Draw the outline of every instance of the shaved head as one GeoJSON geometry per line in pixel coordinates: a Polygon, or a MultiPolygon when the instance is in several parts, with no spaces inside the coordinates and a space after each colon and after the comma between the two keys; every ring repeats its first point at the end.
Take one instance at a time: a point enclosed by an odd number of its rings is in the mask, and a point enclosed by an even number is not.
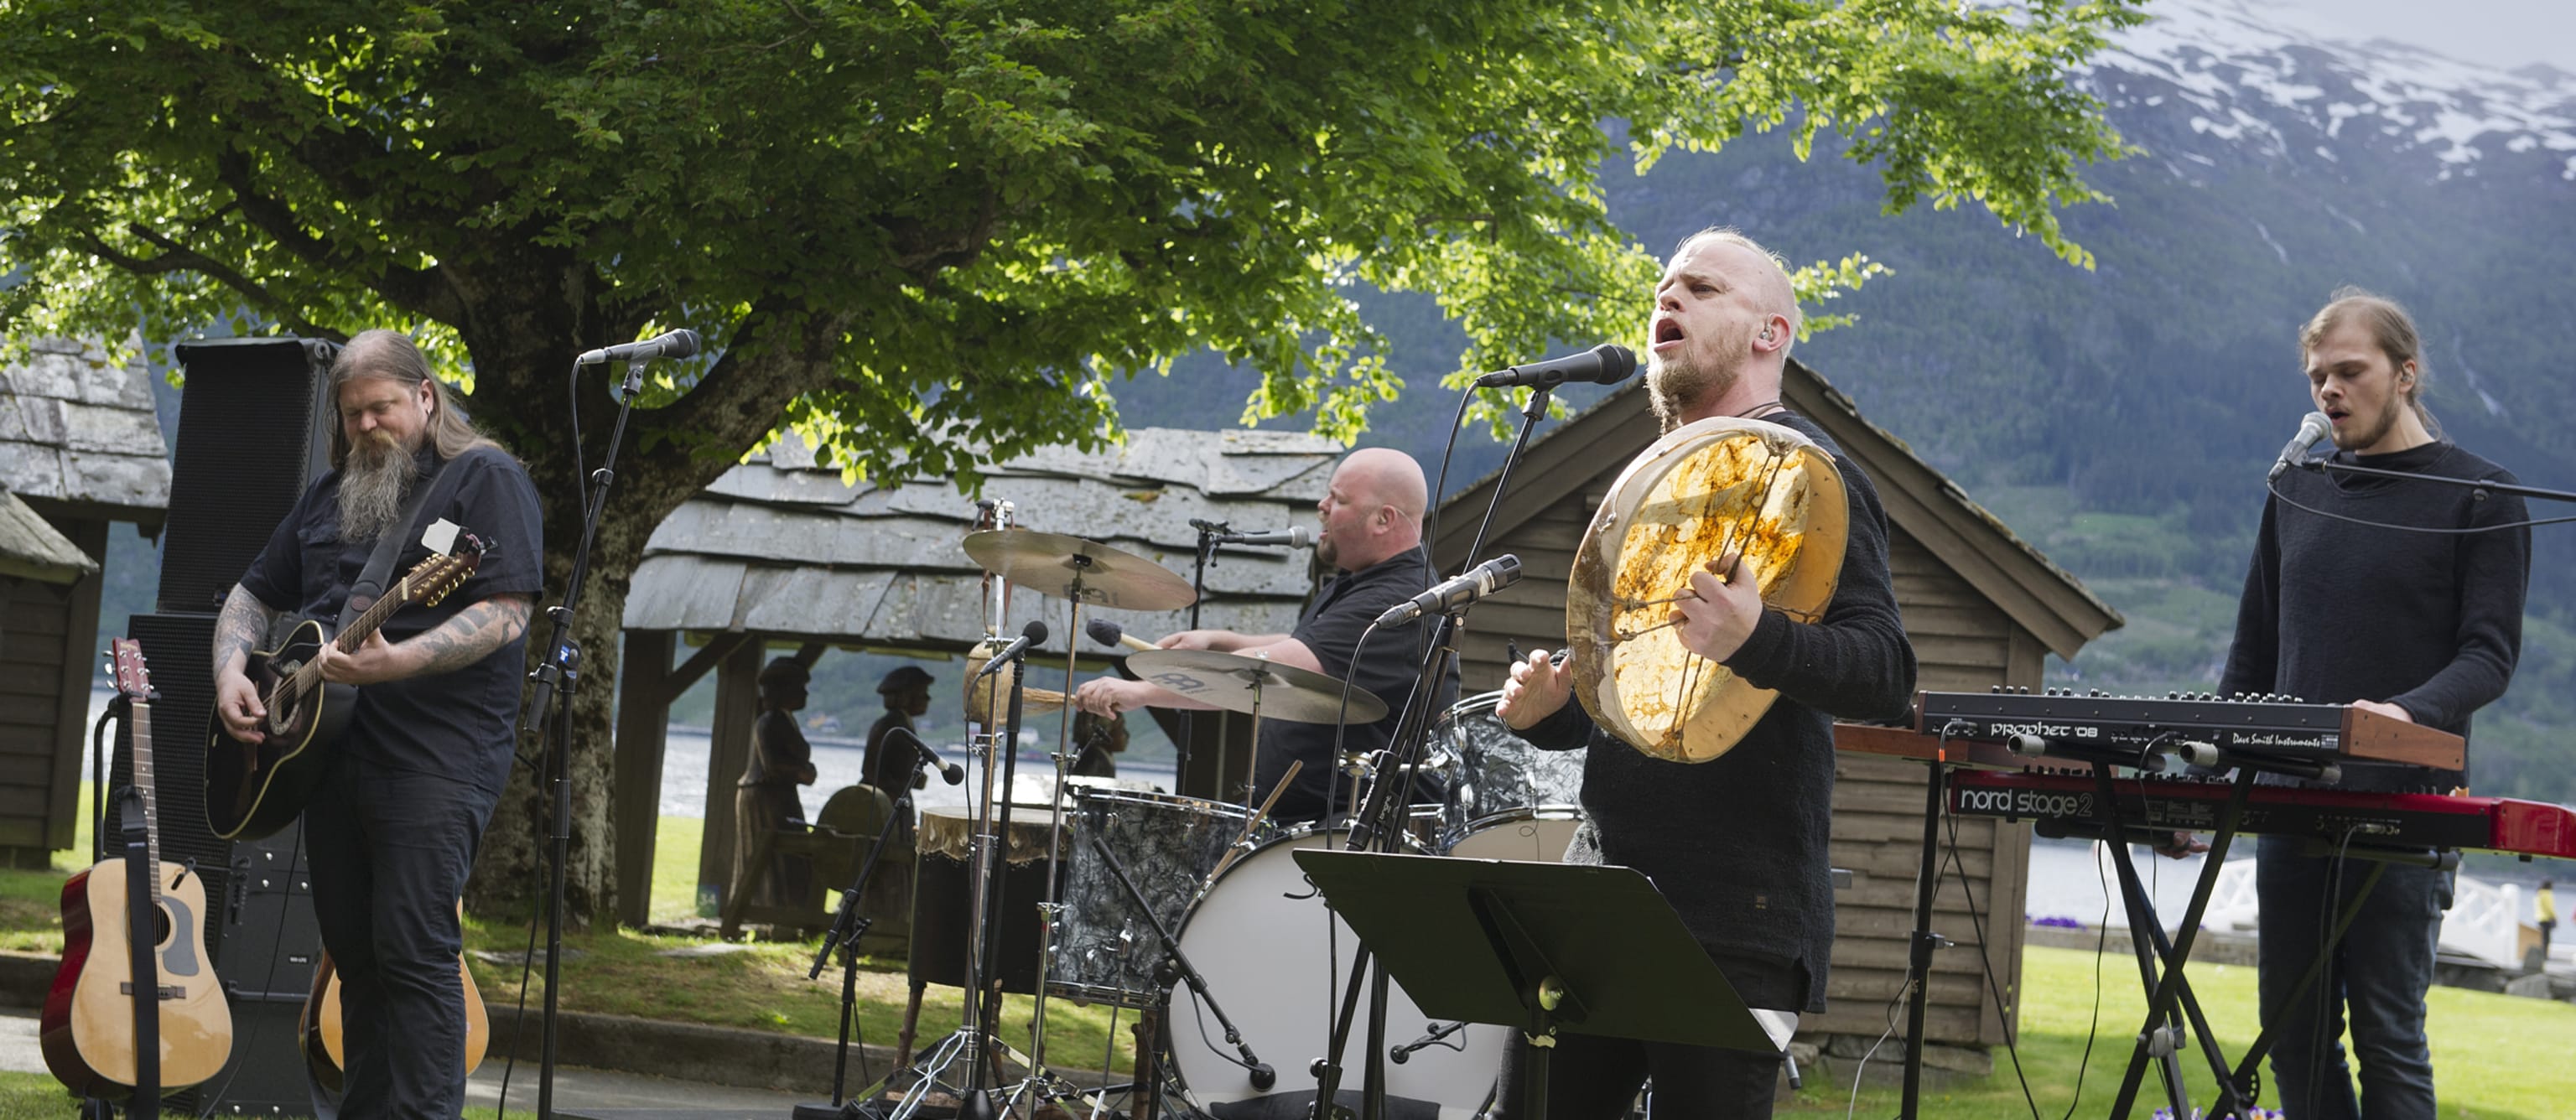
{"type": "Polygon", "coordinates": [[[1342,570],[1357,571],[1418,546],[1429,492],[1423,470],[1409,454],[1389,448],[1365,448],[1354,451],[1338,465],[1328,485],[1328,494],[1318,505],[1321,524],[1316,547],[1318,558],[1342,570]]]}

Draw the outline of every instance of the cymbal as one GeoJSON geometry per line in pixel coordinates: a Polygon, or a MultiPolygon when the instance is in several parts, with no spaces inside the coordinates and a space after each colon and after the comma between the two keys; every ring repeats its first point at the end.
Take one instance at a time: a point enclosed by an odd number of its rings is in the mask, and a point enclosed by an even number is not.
{"type": "Polygon", "coordinates": [[[1057,598],[1076,598],[1088,605],[1148,611],[1174,610],[1187,606],[1197,598],[1189,583],[1155,562],[1122,549],[1074,536],[1016,528],[976,531],[964,537],[964,550],[980,567],[1015,584],[1057,598]]]}
{"type": "MultiPolygon", "coordinates": [[[[1309,723],[1334,723],[1343,720],[1343,680],[1262,658],[1204,650],[1156,650],[1130,654],[1125,663],[1141,680],[1228,711],[1251,713],[1257,696],[1262,717],[1309,723]]],[[[1353,724],[1371,724],[1385,717],[1388,708],[1379,697],[1363,688],[1350,688],[1346,720],[1353,724]]]]}

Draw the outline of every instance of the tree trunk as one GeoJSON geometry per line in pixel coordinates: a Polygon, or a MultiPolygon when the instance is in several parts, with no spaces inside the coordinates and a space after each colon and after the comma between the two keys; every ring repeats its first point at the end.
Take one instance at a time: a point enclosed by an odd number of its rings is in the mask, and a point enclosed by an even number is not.
{"type": "MultiPolygon", "coordinates": [[[[756,311],[744,319],[728,352],[685,397],[667,408],[633,413],[568,633],[581,654],[570,698],[569,833],[564,916],[568,928],[586,928],[595,918],[614,923],[617,905],[613,821],[613,717],[624,603],[647,542],[660,520],[725,472],[775,426],[800,389],[826,380],[842,326],[837,318],[801,319],[798,329],[777,330],[771,317],[756,311]]],[[[578,350],[564,341],[591,335],[533,315],[498,322],[491,337],[464,331],[477,368],[477,387],[468,405],[478,424],[525,461],[543,506],[545,591],[528,633],[527,664],[531,672],[543,664],[557,625],[548,612],[564,601],[581,539],[584,471],[597,472],[616,418],[616,365],[585,370],[572,402],[563,397],[565,356],[578,350]],[[584,459],[577,465],[570,429],[557,423],[568,407],[579,407],[584,459]]],[[[546,904],[551,888],[553,789],[536,770],[518,765],[484,836],[468,892],[468,908],[485,913],[546,904]]],[[[518,747],[522,760],[542,765],[553,744],[543,714],[529,709],[518,747]]]]}

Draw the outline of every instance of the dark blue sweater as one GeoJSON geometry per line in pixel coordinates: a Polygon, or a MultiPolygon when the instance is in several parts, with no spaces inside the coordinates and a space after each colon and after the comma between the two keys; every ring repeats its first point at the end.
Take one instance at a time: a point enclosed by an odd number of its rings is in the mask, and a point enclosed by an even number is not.
{"type": "MultiPolygon", "coordinates": [[[[2521,527],[2470,533],[2405,531],[2385,525],[2451,530],[2526,520],[2523,499],[2454,485],[2298,470],[2283,474],[2265,506],[2222,682],[2222,694],[2279,693],[2322,704],[2377,699],[2405,708],[2417,723],[2468,736],[2473,711],[2503,694],[2517,660],[2530,555],[2530,530],[2521,527]]],[[[2338,451],[2332,461],[2389,470],[2512,483],[2510,472],[2445,440],[2404,451],[2364,457],[2338,451]]],[[[2347,788],[2466,784],[2466,775],[2348,771],[2347,788]]]]}

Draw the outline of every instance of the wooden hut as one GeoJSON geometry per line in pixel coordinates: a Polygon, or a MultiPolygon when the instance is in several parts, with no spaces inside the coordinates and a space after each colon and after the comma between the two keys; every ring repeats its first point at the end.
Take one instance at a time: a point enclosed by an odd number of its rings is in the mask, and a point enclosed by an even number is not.
{"type": "MultiPolygon", "coordinates": [[[[646,920],[669,704],[711,668],[719,673],[707,788],[729,793],[746,762],[757,703],[754,680],[769,645],[827,645],[924,657],[957,657],[985,636],[980,571],[960,546],[978,515],[974,501],[943,483],[888,487],[845,483],[837,468],[818,468],[809,449],[791,438],[727,473],[667,518],[651,538],[627,597],[614,782],[620,920],[639,926],[646,920]],[[684,642],[699,649],[674,667],[684,642]]],[[[1195,518],[1259,531],[1310,518],[1342,450],[1335,442],[1293,432],[1131,429],[1124,446],[1095,454],[1050,447],[988,470],[982,496],[1013,502],[1018,527],[1089,538],[1150,558],[1188,579],[1196,556],[1195,518]]],[[[1200,625],[1250,632],[1287,631],[1312,588],[1306,553],[1228,547],[1209,567],[1200,625]]],[[[1045,621],[1054,632],[1035,659],[1059,664],[1070,643],[1096,669],[1107,652],[1085,637],[1064,634],[1066,602],[1018,589],[1000,631],[1015,635],[1028,621],[1045,621]]],[[[700,858],[701,897],[725,883],[734,845],[734,799],[710,797],[700,858]]],[[[1194,722],[1198,740],[1230,744],[1230,774],[1248,774],[1248,721],[1219,715],[1194,722]]],[[[1091,611],[1147,638],[1185,627],[1190,612],[1091,611]]],[[[1214,752],[1192,751],[1179,777],[1183,792],[1213,781],[1214,752]]],[[[941,682],[935,703],[960,704],[954,678],[941,682]]]]}
{"type": "MultiPolygon", "coordinates": [[[[1889,433],[1867,421],[1851,399],[1794,359],[1784,377],[1782,402],[1815,421],[1874,482],[1890,520],[1890,562],[1897,599],[1920,663],[1919,689],[1981,690],[1994,685],[2040,686],[2045,654],[2071,658],[2088,641],[2121,624],[2122,618],[1889,433]]],[[[1567,574],[1584,529],[1622,468],[1660,434],[1642,385],[1632,385],[1531,443],[1498,510],[1484,556],[1515,552],[1524,566],[1522,582],[1477,607],[1461,645],[1462,687],[1469,693],[1500,687],[1509,639],[1526,649],[1562,644],[1567,574]]],[[[1833,864],[1855,872],[1852,884],[1840,890],[1827,1013],[1804,1021],[1801,1032],[1875,1039],[1885,1028],[1884,1010],[1902,988],[1923,822],[1924,776],[1919,764],[1846,753],[1838,761],[1833,807],[1833,864]]],[[[1984,1047],[2004,1041],[2008,1027],[1989,996],[1981,951],[2006,993],[2018,991],[2029,826],[1958,821],[1959,852],[1985,929],[1980,939],[1955,880],[1945,881],[1936,906],[1935,930],[1959,947],[1935,956],[1927,1037],[1932,1043],[1984,1047]]],[[[1490,476],[1442,504],[1434,557],[1442,572],[1458,571],[1497,481],[1490,476]]]]}
{"type": "Polygon", "coordinates": [[[8,493],[7,530],[29,549],[27,565],[0,568],[0,865],[25,868],[48,867],[51,851],[72,847],[79,813],[78,784],[85,751],[90,686],[100,661],[98,634],[104,560],[112,522],[129,522],[145,533],[158,533],[169,498],[170,464],[157,421],[149,368],[140,361],[114,363],[98,346],[59,340],[38,340],[28,361],[0,368],[0,490],[8,493]]]}

